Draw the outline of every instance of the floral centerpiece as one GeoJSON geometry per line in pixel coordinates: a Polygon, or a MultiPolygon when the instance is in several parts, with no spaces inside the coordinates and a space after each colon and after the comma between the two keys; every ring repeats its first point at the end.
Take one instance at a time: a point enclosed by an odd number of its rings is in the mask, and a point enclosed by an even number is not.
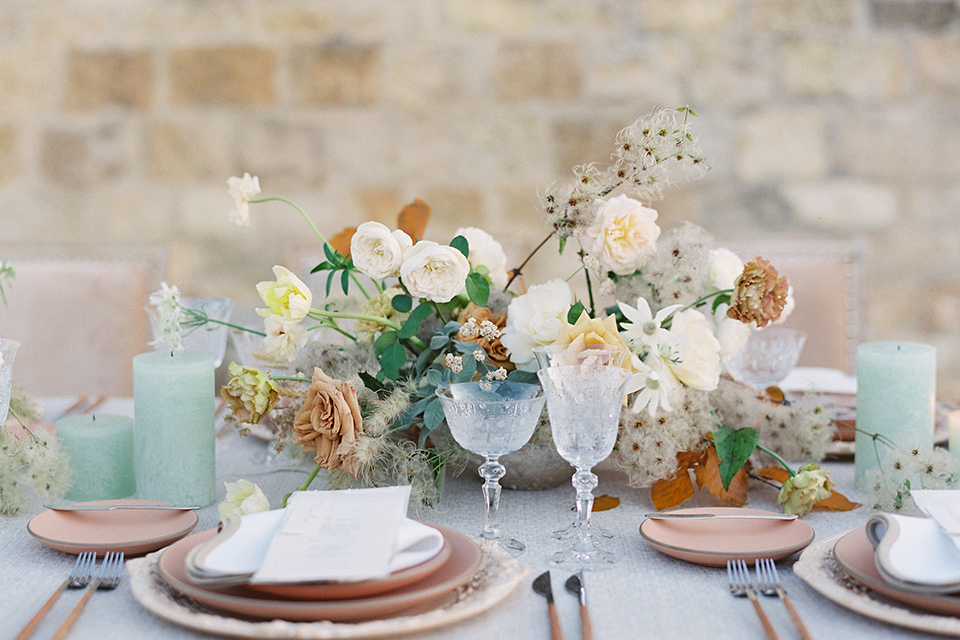
{"type": "Polygon", "coordinates": [[[261,198],[259,180],[247,174],[227,181],[236,206],[230,220],[243,227],[250,223],[250,205],[273,200],[290,204],[302,215],[322,244],[325,258],[312,272],[327,274],[322,302],[289,268],[274,266],[274,279],[257,284],[263,319],[263,353],[298,370],[296,376],[274,376],[267,370],[231,363],[231,380],[221,391],[239,425],[258,421],[272,412],[276,423],[313,456],[317,466],[302,488],[322,469],[329,471],[331,487],[412,484],[415,498],[430,504],[439,496],[445,467],[463,453],[443,434],[443,413],[434,392],[441,384],[480,378],[534,380],[534,347],[553,344],[577,350],[592,342],[629,346],[632,391],[622,413],[616,459],[635,486],[650,486],[657,508],[675,506],[695,493],[694,483],[732,506],[745,504],[750,479],[779,486],[779,501],[788,512],[803,513],[814,507],[844,509],[856,507],[836,492],[825,473],[812,463],[794,471],[785,460],[819,460],[832,436],[831,414],[814,400],[801,403],[778,402],[723,377],[723,365],[755,331],[783,320],[793,306],[789,282],[762,256],[746,261],[713,243],[707,232],[689,222],[663,232],[651,205],[674,178],[698,176],[707,170],[690,127],[692,109],[659,109],[620,132],[611,164],[577,166],[571,183],[551,186],[539,199],[549,233],[519,267],[507,271],[504,250],[490,234],[477,228],[460,228],[447,245],[422,239],[431,210],[420,200],[404,208],[395,229],[369,221],[327,239],[299,206],[278,196],[261,198]],[[574,243],[587,293],[579,300],[565,276],[519,290],[513,286],[529,261],[554,238],[561,252],[574,243]],[[361,304],[333,301],[333,287],[362,296],[361,304]],[[316,329],[333,329],[340,340],[309,340],[316,329]]]}

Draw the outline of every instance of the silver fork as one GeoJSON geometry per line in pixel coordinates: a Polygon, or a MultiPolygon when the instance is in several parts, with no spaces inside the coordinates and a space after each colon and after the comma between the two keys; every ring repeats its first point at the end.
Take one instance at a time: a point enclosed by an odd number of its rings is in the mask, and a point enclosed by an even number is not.
{"type": "Polygon", "coordinates": [[[727,573],[731,594],[737,597],[748,597],[752,603],[767,635],[770,640],[779,640],[779,637],[757,598],[756,593],[751,583],[747,566],[743,560],[727,560],[727,573]]]}
{"type": "Polygon", "coordinates": [[[63,592],[68,588],[81,588],[87,585],[92,578],[93,568],[95,561],[95,555],[92,551],[79,554],[71,572],[65,580],[40,608],[31,620],[27,623],[14,640],[26,640],[53,606],[63,592]]]}
{"type": "Polygon", "coordinates": [[[99,572],[90,584],[86,592],[54,634],[51,640],[63,640],[67,635],[94,592],[99,588],[110,590],[118,586],[123,568],[124,554],[120,552],[107,552],[101,565],[99,572]]]}
{"type": "Polygon", "coordinates": [[[782,586],[776,567],[772,559],[756,559],[756,567],[758,588],[762,594],[773,597],[777,596],[783,601],[803,640],[813,640],[812,636],[806,627],[782,586]]]}

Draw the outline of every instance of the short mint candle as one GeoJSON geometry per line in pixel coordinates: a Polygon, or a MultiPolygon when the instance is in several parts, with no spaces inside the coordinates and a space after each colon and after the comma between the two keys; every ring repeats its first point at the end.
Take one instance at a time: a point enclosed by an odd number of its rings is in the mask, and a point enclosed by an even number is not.
{"type": "Polygon", "coordinates": [[[80,501],[122,498],[134,495],[136,488],[133,461],[134,437],[133,433],[134,421],[130,417],[104,414],[66,416],[55,423],[56,435],[69,461],[72,485],[65,495],[67,499],[80,501]]]}
{"type": "Polygon", "coordinates": [[[210,354],[188,351],[165,351],[140,354],[133,359],[135,428],[134,433],[137,498],[162,501],[182,505],[210,505],[216,500],[215,466],[215,391],[213,358],[210,354]]]}
{"type": "Polygon", "coordinates": [[[883,464],[890,452],[889,446],[874,441],[870,434],[877,434],[888,439],[905,451],[917,448],[923,451],[933,451],[936,388],[936,352],[934,346],[904,342],[872,342],[859,345],[857,352],[857,393],[855,451],[855,485],[862,490],[866,488],[866,474],[883,464]]]}

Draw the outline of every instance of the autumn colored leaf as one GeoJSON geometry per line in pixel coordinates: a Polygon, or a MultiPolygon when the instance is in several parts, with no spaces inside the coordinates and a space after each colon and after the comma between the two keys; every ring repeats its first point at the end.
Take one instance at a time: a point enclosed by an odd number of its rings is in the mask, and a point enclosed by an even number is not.
{"type": "Polygon", "coordinates": [[[620,499],[606,494],[602,494],[594,499],[592,510],[594,512],[604,511],[614,509],[620,505],[620,499]]]}
{"type": "Polygon", "coordinates": [[[756,470],[754,474],[764,479],[776,482],[783,483],[789,478],[789,472],[782,467],[767,467],[756,470]]]}
{"type": "Polygon", "coordinates": [[[329,244],[339,253],[346,257],[350,255],[351,240],[357,229],[356,227],[347,227],[329,239],[329,244]]]}
{"type": "Polygon", "coordinates": [[[849,511],[862,506],[858,503],[854,503],[837,491],[832,491],[830,496],[820,501],[814,505],[814,510],[837,511],[849,511]]]}
{"type": "Polygon", "coordinates": [[[676,472],[672,478],[658,480],[651,487],[651,498],[655,508],[659,511],[680,505],[694,494],[693,484],[689,476],[688,469],[684,468],[676,472]]]}
{"type": "Polygon", "coordinates": [[[399,215],[397,220],[398,228],[406,233],[415,241],[423,238],[432,211],[429,205],[419,199],[415,199],[413,203],[404,206],[399,215]]]}
{"type": "Polygon", "coordinates": [[[725,489],[721,478],[720,463],[715,446],[707,448],[705,462],[694,469],[699,485],[705,488],[716,497],[729,506],[738,507],[745,505],[747,501],[748,479],[748,474],[751,465],[748,460],[729,482],[729,487],[725,489]]]}

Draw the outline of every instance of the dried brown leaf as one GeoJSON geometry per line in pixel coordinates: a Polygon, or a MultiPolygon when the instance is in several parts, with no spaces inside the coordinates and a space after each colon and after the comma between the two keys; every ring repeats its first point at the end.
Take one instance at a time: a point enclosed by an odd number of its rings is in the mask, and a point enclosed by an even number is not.
{"type": "Polygon", "coordinates": [[[595,497],[592,509],[593,512],[604,511],[614,509],[620,505],[620,499],[606,494],[595,497]]]}
{"type": "Polygon", "coordinates": [[[402,230],[410,236],[415,241],[423,238],[432,212],[431,207],[419,199],[415,199],[415,201],[403,207],[398,216],[398,229],[402,230]]]}
{"type": "Polygon", "coordinates": [[[715,446],[711,445],[706,452],[706,461],[695,468],[695,472],[699,485],[706,488],[713,495],[729,506],[740,507],[747,503],[748,475],[751,466],[748,460],[736,474],[731,481],[728,490],[723,488],[719,466],[720,462],[716,452],[715,446]]]}
{"type": "Polygon", "coordinates": [[[694,488],[688,472],[688,468],[684,467],[676,472],[672,478],[658,480],[651,486],[651,498],[656,510],[662,510],[677,506],[681,504],[694,494],[694,488]]]}
{"type": "Polygon", "coordinates": [[[834,490],[829,497],[822,500],[814,505],[814,510],[837,511],[849,511],[858,508],[861,504],[852,502],[840,493],[834,490]]]}
{"type": "Polygon", "coordinates": [[[346,227],[334,236],[329,239],[329,244],[339,253],[346,257],[350,255],[351,240],[357,229],[356,227],[346,227]]]}
{"type": "Polygon", "coordinates": [[[753,473],[758,476],[767,480],[778,482],[782,484],[789,478],[789,472],[782,467],[766,467],[757,470],[753,473]]]}

